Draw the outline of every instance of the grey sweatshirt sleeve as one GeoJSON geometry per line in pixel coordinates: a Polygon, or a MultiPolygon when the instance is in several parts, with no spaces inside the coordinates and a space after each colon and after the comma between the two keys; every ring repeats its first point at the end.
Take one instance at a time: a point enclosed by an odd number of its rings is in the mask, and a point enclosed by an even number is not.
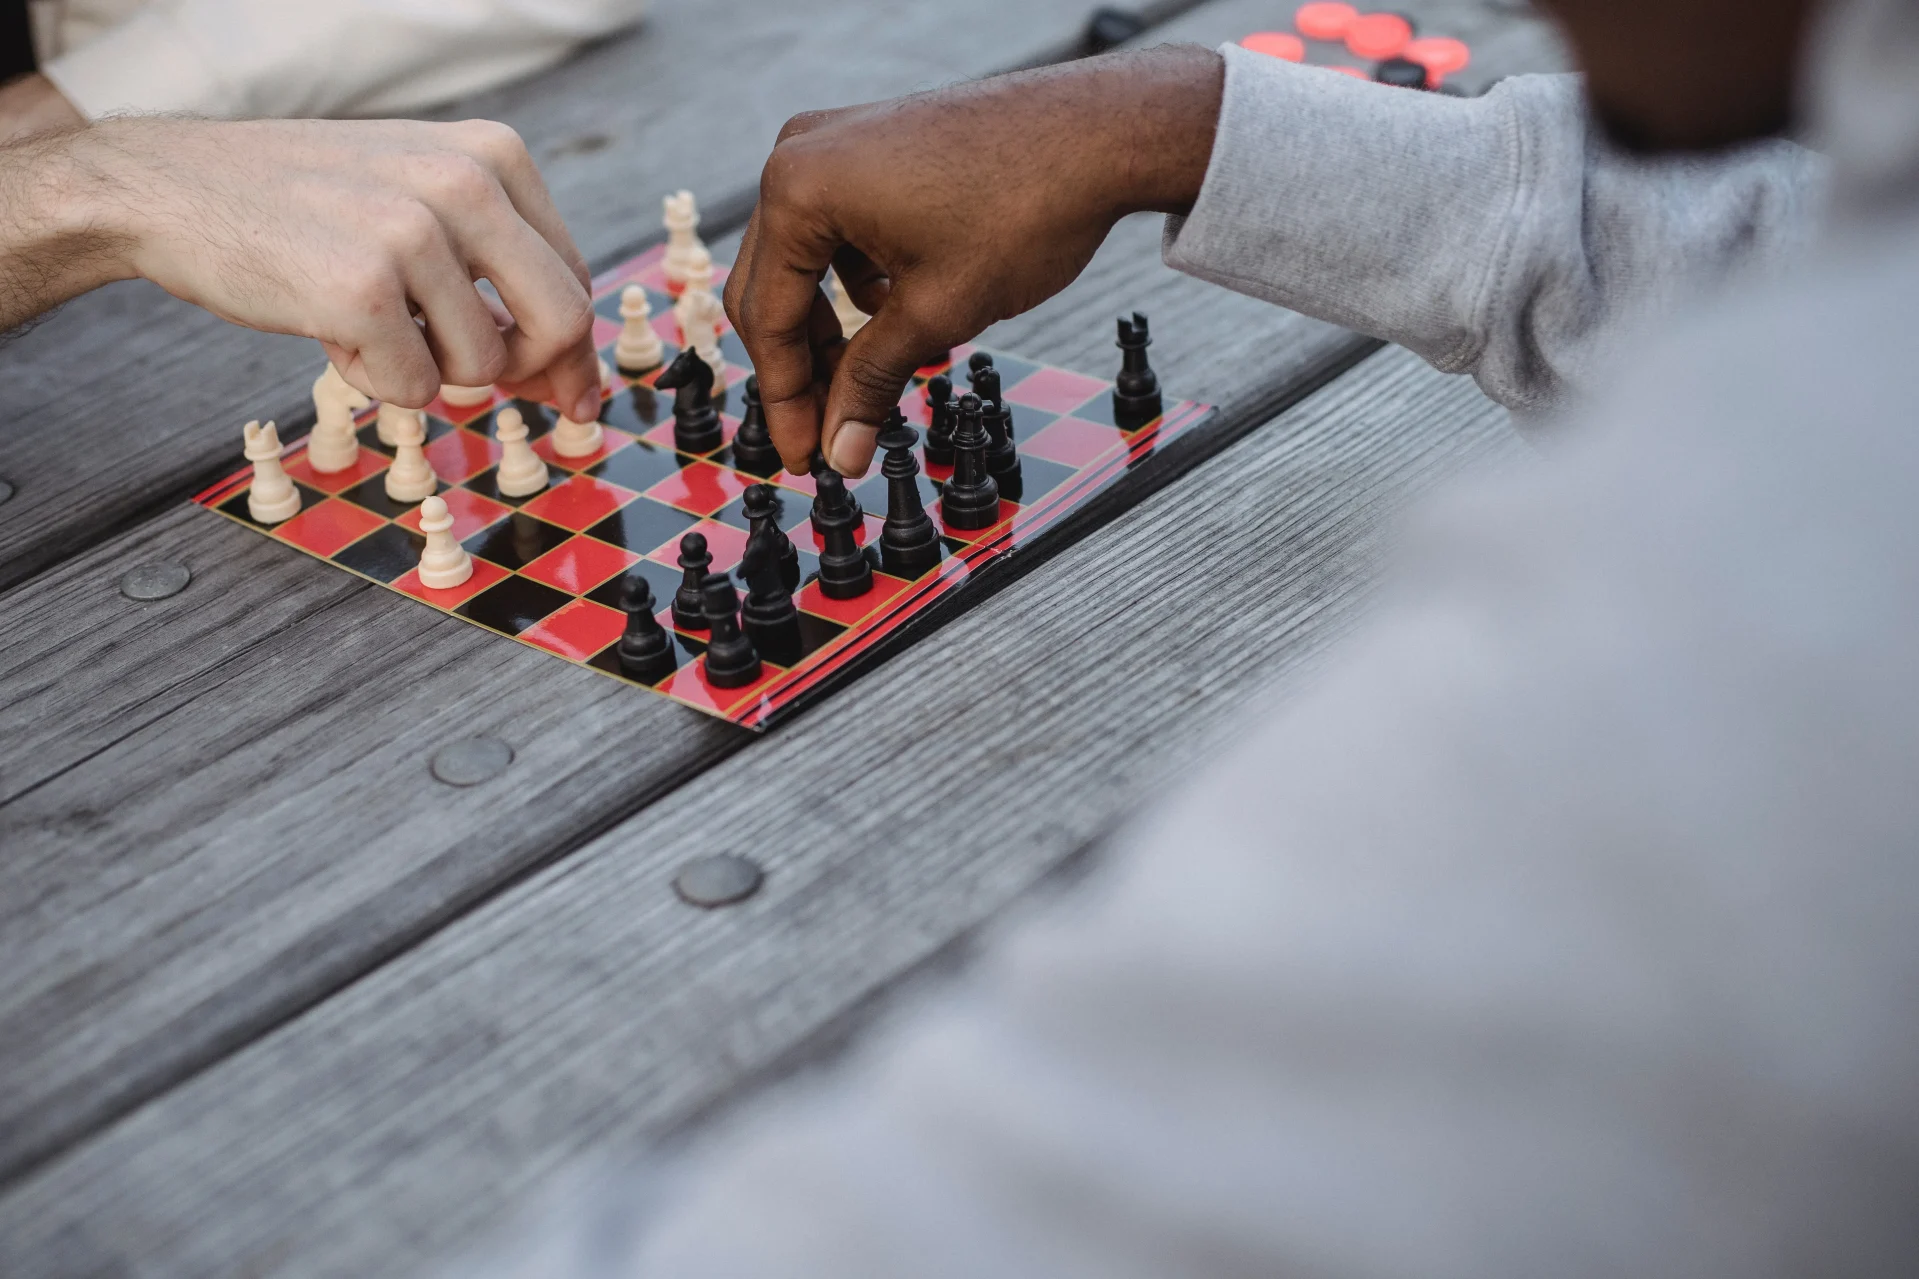
{"type": "Polygon", "coordinates": [[[1590,122],[1576,76],[1518,76],[1476,100],[1400,91],[1227,46],[1223,109],[1204,187],[1190,217],[1168,219],[1163,257],[1175,269],[1407,347],[1446,372],[1470,372],[1490,397],[1519,412],[1553,409],[1591,384],[1630,325],[1738,270],[1787,260],[1811,238],[1825,201],[1827,166],[1816,152],[1779,140],[1708,158],[1641,160],[1617,151],[1590,122]]]}

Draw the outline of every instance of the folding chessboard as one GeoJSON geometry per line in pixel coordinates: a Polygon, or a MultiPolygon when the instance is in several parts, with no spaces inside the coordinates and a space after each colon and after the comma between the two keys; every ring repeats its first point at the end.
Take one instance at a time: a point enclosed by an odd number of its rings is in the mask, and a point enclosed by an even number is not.
{"type": "MultiPolygon", "coordinates": [[[[558,413],[550,406],[516,402],[553,477],[547,490],[523,499],[500,494],[493,480],[501,449],[491,430],[503,397],[465,409],[437,401],[427,408],[428,456],[475,572],[468,582],[446,591],[423,586],[416,569],[424,541],[417,504],[390,501],[383,480],[393,452],[377,440],[372,409],[361,415],[359,463],[347,472],[320,474],[306,460],[304,439],[288,447],[285,468],[304,498],[301,513],[276,526],[259,525],[247,512],[250,466],[205,491],[195,501],[264,534],[412,599],[545,652],[750,728],[763,729],[864,668],[917,623],[930,625],[985,592],[987,576],[1213,412],[1206,405],[1169,401],[1163,417],[1132,431],[1116,426],[1109,382],[994,351],[1024,464],[1021,500],[1002,501],[999,522],[980,531],[942,529],[942,561],[913,581],[877,570],[877,539],[887,507],[887,485],[877,466],[852,489],[866,514],[859,539],[875,562],[874,589],[854,600],[829,600],[814,582],[821,545],[810,525],[813,480],[780,472],[763,477],[732,468],[729,451],[749,363],[743,346],[729,328],[721,342],[729,362],[722,447],[704,456],[675,451],[670,394],[653,391],[657,371],[634,380],[616,374],[602,410],[606,444],[591,457],[560,458],[547,437],[558,413]],[[668,605],[682,578],[676,563],[679,538],[692,530],[704,534],[717,572],[735,572],[748,540],[741,495],[763,479],[782,496],[780,522],[799,549],[803,584],[797,594],[804,653],[790,668],[767,664],[759,681],[738,689],[715,688],[704,677],[701,634],[675,632],[668,605]],[[648,686],[623,675],[614,649],[626,622],[618,606],[622,578],[637,573],[647,577],[676,650],[677,669],[648,686]]],[[[680,338],[661,264],[664,248],[655,248],[595,279],[596,342],[611,365],[621,290],[631,282],[645,286],[670,362],[680,338]]],[[[951,365],[921,369],[901,401],[908,419],[923,430],[929,419],[923,384],[951,365]]],[[[928,513],[939,522],[937,497],[950,468],[927,464],[922,453],[920,487],[928,513]]],[[[964,391],[968,346],[953,351],[955,383],[964,391]]]]}

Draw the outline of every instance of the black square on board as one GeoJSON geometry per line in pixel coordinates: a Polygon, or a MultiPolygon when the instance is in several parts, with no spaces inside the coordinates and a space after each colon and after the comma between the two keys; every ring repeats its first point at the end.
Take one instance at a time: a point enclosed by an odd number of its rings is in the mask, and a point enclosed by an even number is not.
{"type": "MultiPolygon", "coordinates": [[[[811,500],[801,494],[774,486],[777,522],[782,531],[791,534],[810,520],[811,500]]],[[[750,529],[751,522],[744,513],[745,498],[743,494],[711,517],[718,521],[742,529],[750,529]]],[[[882,504],[879,513],[884,514],[883,493],[882,488],[882,504]]]]}
{"type": "Polygon", "coordinates": [[[1046,459],[1028,456],[1021,459],[1022,481],[1020,504],[1024,506],[1031,505],[1059,486],[1078,474],[1076,469],[1046,459]]]}
{"type": "Polygon", "coordinates": [[[685,463],[685,459],[671,451],[642,440],[616,450],[601,461],[587,468],[585,474],[637,492],[643,492],[659,482],[677,473],[685,463]]]}
{"type": "MultiPolygon", "coordinates": [[[[644,686],[656,687],[672,677],[673,671],[668,671],[655,681],[649,682],[637,680],[622,669],[618,659],[617,642],[588,660],[588,665],[644,686]]],[[[692,663],[705,648],[703,643],[690,642],[684,637],[674,632],[668,631],[672,641],[675,670],[692,663]]]]}
{"type": "MultiPolygon", "coordinates": [[[[877,460],[884,455],[880,454],[876,456],[876,464],[870,475],[851,490],[867,513],[884,518],[888,512],[889,494],[889,483],[879,470],[877,460]]],[[[939,487],[922,472],[916,478],[922,504],[930,510],[937,502],[939,487]]]]}
{"type": "Polygon", "coordinates": [[[586,594],[585,598],[614,609],[620,609],[624,579],[636,576],[645,577],[652,590],[657,612],[669,608],[683,577],[681,570],[649,560],[642,560],[586,594]]]}
{"type": "Polygon", "coordinates": [[[383,456],[392,457],[396,450],[382,443],[377,436],[377,420],[368,422],[357,430],[356,436],[361,446],[383,456]]]}
{"type": "Polygon", "coordinates": [[[646,497],[641,496],[587,530],[588,535],[634,553],[645,554],[679,537],[699,522],[699,517],[646,497]]]}
{"type": "MultiPolygon", "coordinates": [[[[415,508],[419,502],[398,502],[388,497],[385,491],[385,474],[381,473],[341,492],[341,497],[387,519],[394,519],[415,508]]],[[[436,493],[445,492],[450,486],[442,481],[436,487],[436,493]]]]}
{"type": "Polygon", "coordinates": [[[517,635],[572,601],[573,595],[517,575],[507,577],[452,611],[506,635],[517,635]]]}
{"type": "MultiPolygon", "coordinates": [[[[248,509],[248,495],[244,490],[218,505],[218,510],[257,528],[268,529],[278,526],[273,524],[265,524],[253,519],[248,509]]],[[[306,510],[327,499],[327,495],[295,480],[295,487],[302,497],[301,511],[306,510]]]]}
{"type": "MultiPolygon", "coordinates": [[[[1121,426],[1116,416],[1113,396],[1110,391],[1096,396],[1086,404],[1073,410],[1070,416],[1076,419],[1102,425],[1121,426]]],[[[1120,428],[1132,431],[1137,430],[1151,422],[1120,428]]],[[[1176,402],[1168,398],[1165,403],[1170,405],[1176,402]]],[[[1156,417],[1150,420],[1156,422],[1160,418],[1156,417]]]]}
{"type": "Polygon", "coordinates": [[[497,466],[492,466],[463,482],[461,487],[509,506],[520,506],[545,493],[556,483],[562,482],[566,476],[564,472],[551,474],[548,487],[526,495],[515,496],[501,493],[497,486],[497,466]]]}
{"type": "Polygon", "coordinates": [[[673,397],[670,392],[658,392],[646,386],[637,385],[617,391],[603,407],[600,419],[604,424],[615,427],[635,435],[642,435],[648,430],[671,417],[673,397]]]}
{"type": "Polygon", "coordinates": [[[382,582],[390,583],[418,565],[426,540],[424,536],[399,525],[389,523],[334,555],[334,562],[382,582]]]}
{"type": "Polygon", "coordinates": [[[720,335],[720,344],[722,353],[730,365],[750,369],[752,365],[750,356],[738,334],[729,328],[720,335]]]}
{"type": "MultiPolygon", "coordinates": [[[[1009,390],[1024,379],[1040,369],[1041,365],[996,352],[989,352],[993,357],[993,365],[1000,375],[1002,390],[1009,390]]],[[[960,361],[950,375],[955,384],[955,396],[971,388],[968,379],[970,367],[969,361],[960,361]]]]}
{"type": "Polygon", "coordinates": [[[505,568],[517,570],[569,539],[573,534],[566,530],[537,519],[521,511],[515,511],[504,519],[469,537],[462,543],[468,551],[505,568]]]}

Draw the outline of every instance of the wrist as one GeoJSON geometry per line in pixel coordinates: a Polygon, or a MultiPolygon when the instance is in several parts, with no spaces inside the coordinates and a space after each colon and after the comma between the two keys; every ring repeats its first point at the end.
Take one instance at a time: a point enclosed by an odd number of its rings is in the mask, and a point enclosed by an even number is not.
{"type": "Polygon", "coordinates": [[[47,306],[112,281],[137,275],[133,262],[137,238],[133,226],[133,204],[118,187],[116,149],[103,146],[99,129],[82,128],[43,134],[6,148],[0,155],[7,176],[5,202],[15,213],[9,220],[19,237],[7,256],[29,256],[45,273],[45,288],[58,294],[47,306]]]}
{"type": "Polygon", "coordinates": [[[1087,61],[1089,69],[1101,61],[1112,65],[1096,69],[1104,81],[1097,135],[1112,139],[1109,155],[1103,157],[1106,173],[1104,188],[1114,219],[1138,212],[1185,214],[1191,210],[1206,176],[1218,123],[1225,82],[1225,62],[1216,51],[1196,45],[1172,45],[1087,61]]]}

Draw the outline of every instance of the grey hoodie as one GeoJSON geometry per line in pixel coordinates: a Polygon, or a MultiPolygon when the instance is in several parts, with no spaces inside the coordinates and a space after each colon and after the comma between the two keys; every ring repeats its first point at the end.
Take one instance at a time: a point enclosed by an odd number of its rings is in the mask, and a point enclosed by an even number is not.
{"type": "Polygon", "coordinates": [[[1632,163],[1592,139],[1568,80],[1517,81],[1479,102],[1443,102],[1232,55],[1225,115],[1205,190],[1191,218],[1168,227],[1167,258],[1194,273],[1400,341],[1524,411],[1573,402],[1549,461],[1435,512],[1408,587],[1308,696],[1249,725],[1229,756],[1132,830],[1105,874],[1059,909],[1004,938],[989,962],[830,1086],[784,1102],[717,1145],[675,1206],[617,1247],[573,1223],[529,1239],[504,1272],[609,1276],[1132,1276],[1484,1279],[1919,1275],[1919,395],[1919,1],[1858,0],[1834,15],[1814,78],[1820,130],[1833,164],[1830,213],[1821,162],[1783,142],[1709,162],[1632,163]]]}

